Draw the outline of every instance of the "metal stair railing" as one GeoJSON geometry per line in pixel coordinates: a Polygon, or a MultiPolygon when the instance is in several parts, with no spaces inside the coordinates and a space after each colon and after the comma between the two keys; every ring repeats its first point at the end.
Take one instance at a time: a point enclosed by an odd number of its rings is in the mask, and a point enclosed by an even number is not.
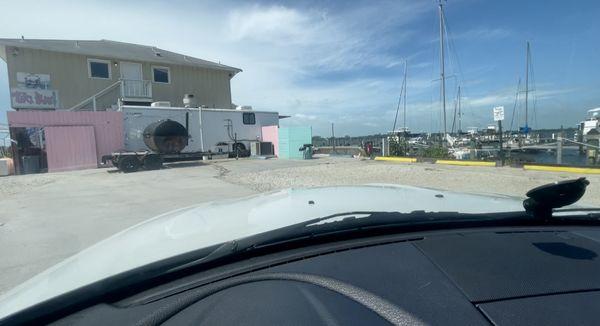
{"type": "Polygon", "coordinates": [[[77,104],[70,108],[69,111],[76,111],[83,107],[91,102],[92,104],[93,111],[96,111],[97,107],[97,99],[122,84],[121,80],[118,81],[112,84],[95,94],[89,97],[77,104]]]}

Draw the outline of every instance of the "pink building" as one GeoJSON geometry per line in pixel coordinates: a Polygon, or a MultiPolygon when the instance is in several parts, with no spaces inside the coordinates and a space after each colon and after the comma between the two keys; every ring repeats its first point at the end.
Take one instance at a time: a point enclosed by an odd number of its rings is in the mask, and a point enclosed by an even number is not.
{"type": "Polygon", "coordinates": [[[273,144],[275,156],[279,157],[279,127],[277,126],[263,126],[262,129],[262,141],[265,142],[270,142],[273,144]]]}
{"type": "Polygon", "coordinates": [[[124,145],[122,113],[105,111],[97,112],[42,111],[20,111],[7,113],[11,138],[17,142],[13,146],[13,153],[15,157],[15,166],[18,174],[42,171],[54,172],[99,167],[102,156],[123,149],[124,145]]]}

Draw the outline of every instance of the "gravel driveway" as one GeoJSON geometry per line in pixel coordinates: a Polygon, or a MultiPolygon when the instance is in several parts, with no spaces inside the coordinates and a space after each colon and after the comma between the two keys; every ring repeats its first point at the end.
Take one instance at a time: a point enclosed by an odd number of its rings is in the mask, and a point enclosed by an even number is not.
{"type": "MultiPolygon", "coordinates": [[[[224,180],[233,183],[246,186],[260,192],[292,187],[308,187],[338,185],[353,185],[373,183],[387,183],[407,185],[473,193],[498,194],[523,197],[527,191],[537,186],[557,181],[580,177],[583,175],[568,173],[531,171],[508,167],[479,167],[451,166],[422,163],[409,164],[344,158],[320,158],[313,165],[279,168],[274,162],[265,162],[272,165],[272,169],[253,172],[243,171],[235,172],[235,163],[228,162],[221,165],[226,168],[231,166],[233,170],[220,177],[224,180]]],[[[591,183],[581,203],[600,206],[600,175],[586,175],[591,183]]]]}

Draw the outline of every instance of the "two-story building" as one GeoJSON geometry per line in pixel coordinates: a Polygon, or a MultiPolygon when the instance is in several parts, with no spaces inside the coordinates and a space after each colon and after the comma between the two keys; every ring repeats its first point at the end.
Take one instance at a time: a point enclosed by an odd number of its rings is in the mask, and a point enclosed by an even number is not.
{"type": "Polygon", "coordinates": [[[183,94],[193,94],[198,104],[205,107],[228,109],[232,108],[230,80],[242,69],[236,68],[168,51],[154,47],[106,40],[93,41],[71,40],[0,39],[0,57],[7,63],[8,77],[11,96],[11,107],[16,110],[87,110],[100,111],[115,107],[119,104],[144,105],[160,101],[170,102],[174,106],[182,106],[183,94]]]}

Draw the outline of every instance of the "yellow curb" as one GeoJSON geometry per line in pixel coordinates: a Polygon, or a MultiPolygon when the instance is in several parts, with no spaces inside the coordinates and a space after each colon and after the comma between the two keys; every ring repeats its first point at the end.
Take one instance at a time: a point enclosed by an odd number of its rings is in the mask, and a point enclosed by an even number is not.
{"type": "Polygon", "coordinates": [[[548,171],[555,172],[566,172],[586,174],[600,174],[600,168],[594,168],[572,167],[550,166],[534,165],[525,165],[522,167],[526,170],[548,171]]]}
{"type": "Polygon", "coordinates": [[[489,166],[494,167],[496,166],[496,162],[475,161],[451,160],[436,160],[436,164],[454,165],[463,166],[489,166]]]}
{"type": "Polygon", "coordinates": [[[376,159],[374,160],[381,161],[401,162],[406,163],[416,163],[417,161],[417,159],[416,158],[404,157],[383,157],[379,156],[374,158],[376,159]]]}

